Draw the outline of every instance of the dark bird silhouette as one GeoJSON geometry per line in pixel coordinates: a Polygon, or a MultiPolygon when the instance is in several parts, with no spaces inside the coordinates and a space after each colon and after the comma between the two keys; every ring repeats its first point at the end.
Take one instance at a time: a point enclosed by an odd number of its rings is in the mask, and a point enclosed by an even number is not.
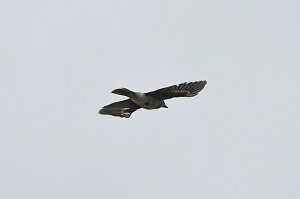
{"type": "Polygon", "coordinates": [[[130,99],[125,100],[116,102],[103,107],[99,112],[99,114],[109,115],[121,117],[129,118],[133,112],[140,108],[149,109],[147,110],[162,108],[160,107],[168,108],[163,100],[174,98],[172,97],[191,97],[195,96],[204,88],[208,81],[195,81],[197,82],[181,83],[181,84],[159,89],[151,92],[146,93],[134,92],[129,90],[125,88],[121,88],[113,90],[112,93],[126,96],[130,99]]]}

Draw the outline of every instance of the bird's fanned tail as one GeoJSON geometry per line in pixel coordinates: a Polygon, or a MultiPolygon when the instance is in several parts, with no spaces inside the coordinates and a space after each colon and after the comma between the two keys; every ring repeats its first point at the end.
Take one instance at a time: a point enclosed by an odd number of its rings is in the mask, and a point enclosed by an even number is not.
{"type": "Polygon", "coordinates": [[[135,94],[136,93],[128,89],[124,88],[118,88],[120,89],[116,89],[112,91],[112,93],[125,96],[129,97],[135,94]]]}

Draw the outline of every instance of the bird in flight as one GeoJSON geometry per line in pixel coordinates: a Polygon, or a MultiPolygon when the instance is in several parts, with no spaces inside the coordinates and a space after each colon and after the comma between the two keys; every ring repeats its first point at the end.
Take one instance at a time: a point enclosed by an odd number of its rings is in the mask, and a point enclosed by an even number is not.
{"type": "Polygon", "coordinates": [[[116,102],[103,107],[99,112],[99,114],[116,116],[125,118],[129,118],[133,112],[140,108],[148,109],[149,110],[161,108],[168,108],[163,100],[174,98],[172,97],[191,97],[195,96],[204,88],[208,81],[203,81],[198,81],[186,83],[182,83],[178,85],[168,86],[170,87],[163,88],[150,92],[146,93],[134,92],[130,90],[125,88],[121,88],[113,90],[112,93],[125,96],[129,98],[125,100],[116,102]]]}

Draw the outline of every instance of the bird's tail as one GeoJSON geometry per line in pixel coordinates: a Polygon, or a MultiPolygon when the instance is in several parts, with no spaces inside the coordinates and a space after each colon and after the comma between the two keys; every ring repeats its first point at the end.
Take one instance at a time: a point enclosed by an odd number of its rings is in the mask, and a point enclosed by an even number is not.
{"type": "Polygon", "coordinates": [[[130,89],[122,88],[118,88],[120,89],[116,89],[112,91],[112,93],[120,95],[124,95],[125,96],[130,97],[134,94],[136,94],[134,92],[129,90],[130,89]]]}

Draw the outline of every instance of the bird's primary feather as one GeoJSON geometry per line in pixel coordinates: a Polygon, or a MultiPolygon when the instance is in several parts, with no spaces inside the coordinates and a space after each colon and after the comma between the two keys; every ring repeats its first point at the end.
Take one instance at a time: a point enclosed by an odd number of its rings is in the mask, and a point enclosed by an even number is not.
{"type": "Polygon", "coordinates": [[[140,106],[139,106],[129,99],[125,100],[116,102],[113,103],[103,107],[99,112],[99,114],[110,115],[122,117],[126,117],[126,118],[130,117],[133,112],[140,108],[140,106]]]}
{"type": "Polygon", "coordinates": [[[164,100],[173,98],[174,97],[192,97],[197,95],[205,86],[207,82],[208,81],[196,81],[198,82],[182,83],[178,85],[175,85],[160,89],[150,92],[149,92],[145,94],[151,96],[160,100],[164,100]]]}

